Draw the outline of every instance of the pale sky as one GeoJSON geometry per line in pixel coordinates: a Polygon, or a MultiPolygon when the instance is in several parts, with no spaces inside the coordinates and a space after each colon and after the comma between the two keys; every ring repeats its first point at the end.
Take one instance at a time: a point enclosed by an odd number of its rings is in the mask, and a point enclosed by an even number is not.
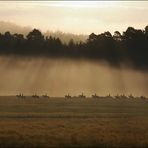
{"type": "Polygon", "coordinates": [[[40,29],[43,31],[49,30],[54,31],[60,30],[60,31],[78,34],[89,34],[93,32],[97,33],[101,33],[105,31],[109,31],[112,33],[117,30],[121,32],[126,30],[127,26],[132,26],[136,28],[143,29],[148,23],[148,2],[146,1],[106,1],[9,1],[0,1],[0,21],[5,21],[14,23],[18,25],[25,26],[29,26],[40,29]]]}

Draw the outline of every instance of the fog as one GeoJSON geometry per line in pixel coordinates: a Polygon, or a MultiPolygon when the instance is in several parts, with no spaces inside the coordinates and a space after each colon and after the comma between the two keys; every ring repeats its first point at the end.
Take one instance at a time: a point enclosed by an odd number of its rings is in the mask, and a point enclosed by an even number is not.
{"type": "MultiPolygon", "coordinates": [[[[75,42],[85,42],[87,40],[88,36],[88,35],[77,34],[69,33],[65,33],[61,31],[56,30],[58,31],[48,30],[44,31],[39,29],[45,37],[47,36],[51,36],[56,38],[60,38],[60,39],[62,42],[68,44],[71,39],[75,42]]],[[[32,28],[34,27],[28,26],[21,26],[11,22],[1,21],[0,22],[0,33],[4,34],[4,33],[8,31],[12,34],[19,33],[19,34],[23,34],[25,36],[34,29],[32,28]]]]}
{"type": "Polygon", "coordinates": [[[19,93],[23,93],[26,95],[32,95],[34,92],[40,95],[46,93],[51,96],[63,96],[68,93],[72,95],[77,95],[83,92],[85,95],[89,96],[93,93],[97,93],[99,95],[108,95],[109,93],[112,95],[123,94],[123,93],[127,95],[131,93],[136,96],[143,95],[147,96],[148,94],[147,90],[148,78],[148,73],[146,72],[129,69],[123,66],[117,69],[111,67],[105,63],[97,63],[88,61],[81,59],[82,60],[59,59],[38,58],[26,57],[22,58],[14,56],[9,57],[11,56],[3,57],[1,55],[0,60],[1,65],[0,70],[1,75],[0,80],[0,95],[15,95],[19,93]]]}

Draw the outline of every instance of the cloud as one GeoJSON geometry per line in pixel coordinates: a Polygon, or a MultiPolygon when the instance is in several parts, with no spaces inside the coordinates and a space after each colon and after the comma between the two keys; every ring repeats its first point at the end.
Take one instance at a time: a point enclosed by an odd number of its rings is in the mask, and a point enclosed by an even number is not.
{"type": "Polygon", "coordinates": [[[64,32],[80,33],[84,33],[88,34],[92,32],[102,32],[106,31],[106,28],[112,32],[114,32],[117,25],[119,29],[117,30],[122,31],[130,25],[141,28],[145,26],[148,21],[148,2],[117,2],[109,1],[111,2],[105,1],[106,2],[100,1],[102,2],[94,1],[74,1],[70,2],[66,1],[50,1],[52,2],[44,1],[45,2],[37,1],[33,2],[25,1],[21,1],[17,2],[13,1],[9,3],[9,6],[6,2],[0,1],[0,16],[1,20],[8,21],[24,26],[31,26],[35,28],[42,28],[42,30],[54,30],[52,31],[60,30],[64,32]],[[76,27],[78,23],[80,27],[76,27]],[[79,21],[73,21],[77,19],[79,21]]]}

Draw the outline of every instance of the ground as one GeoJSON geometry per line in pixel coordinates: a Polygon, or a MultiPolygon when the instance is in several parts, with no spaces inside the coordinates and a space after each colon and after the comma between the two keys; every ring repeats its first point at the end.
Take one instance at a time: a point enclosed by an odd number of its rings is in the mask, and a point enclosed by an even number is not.
{"type": "Polygon", "coordinates": [[[74,99],[56,98],[33,98],[29,97],[25,98],[19,98],[10,96],[8,97],[0,97],[0,147],[26,147],[24,148],[33,147],[39,147],[43,148],[50,147],[114,147],[148,147],[148,100],[144,99],[94,99],[90,98],[82,99],[78,98],[74,99]]]}

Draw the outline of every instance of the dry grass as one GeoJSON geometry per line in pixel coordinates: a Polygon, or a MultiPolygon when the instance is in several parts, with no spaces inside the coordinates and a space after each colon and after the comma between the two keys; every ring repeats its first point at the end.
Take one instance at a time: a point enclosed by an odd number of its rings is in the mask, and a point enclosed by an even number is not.
{"type": "Polygon", "coordinates": [[[75,147],[81,146],[84,147],[90,147],[94,146],[107,147],[147,147],[148,145],[148,132],[148,119],[139,117],[140,118],[114,118],[102,119],[104,118],[96,119],[66,119],[68,120],[60,119],[5,119],[0,121],[0,147],[75,147]]]}
{"type": "Polygon", "coordinates": [[[43,148],[50,147],[113,147],[148,147],[148,119],[147,115],[148,111],[148,100],[139,100],[135,101],[127,100],[69,100],[62,99],[38,100],[20,100],[16,98],[0,98],[0,147],[23,147],[27,148],[32,147],[39,147],[43,148]]]}

